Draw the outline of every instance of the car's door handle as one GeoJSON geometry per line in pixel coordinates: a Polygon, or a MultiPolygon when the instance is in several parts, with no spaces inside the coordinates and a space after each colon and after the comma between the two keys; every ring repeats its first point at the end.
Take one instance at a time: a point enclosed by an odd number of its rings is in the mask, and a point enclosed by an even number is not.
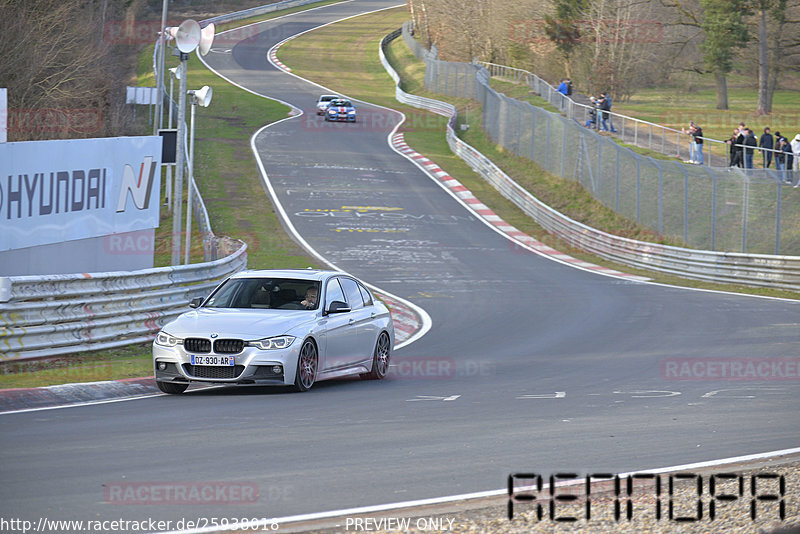
{"type": "Polygon", "coordinates": [[[350,318],[352,319],[349,319],[349,323],[347,324],[351,325],[354,324],[355,320],[354,322],[354,319],[350,318]]]}

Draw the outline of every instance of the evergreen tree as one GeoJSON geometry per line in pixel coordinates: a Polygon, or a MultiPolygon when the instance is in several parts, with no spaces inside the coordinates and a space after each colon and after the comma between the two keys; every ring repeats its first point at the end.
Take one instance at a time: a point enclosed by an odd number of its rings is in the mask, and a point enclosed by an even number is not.
{"type": "Polygon", "coordinates": [[[704,12],[704,19],[702,23],[702,29],[705,35],[705,40],[701,45],[706,69],[715,75],[717,90],[717,109],[728,109],[726,76],[733,70],[733,61],[737,49],[745,46],[748,40],[748,34],[745,17],[748,13],[748,0],[700,0],[700,4],[704,12]]]}

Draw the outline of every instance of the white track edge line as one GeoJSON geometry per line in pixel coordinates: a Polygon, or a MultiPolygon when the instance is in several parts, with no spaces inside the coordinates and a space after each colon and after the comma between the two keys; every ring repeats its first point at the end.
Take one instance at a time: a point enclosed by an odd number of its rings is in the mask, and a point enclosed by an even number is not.
{"type": "MultiPolygon", "coordinates": [[[[288,516],[263,520],[253,523],[243,523],[239,525],[231,525],[226,528],[212,527],[169,532],[161,534],[201,534],[219,532],[256,526],[280,525],[290,523],[319,520],[352,515],[368,514],[393,510],[449,503],[508,495],[508,488],[448,496],[359,507],[321,512],[288,516]]],[[[622,473],[618,474],[619,478],[637,474],[657,474],[705,468],[764,459],[795,454],[800,454],[800,447],[792,448],[701,462],[622,473]]],[[[570,481],[564,481],[563,485],[569,485],[570,481]]]]}

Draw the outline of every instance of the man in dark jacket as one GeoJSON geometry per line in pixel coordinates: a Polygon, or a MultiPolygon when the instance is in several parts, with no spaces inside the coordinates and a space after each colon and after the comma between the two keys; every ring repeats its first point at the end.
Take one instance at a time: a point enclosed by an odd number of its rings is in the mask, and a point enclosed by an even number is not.
{"type": "MultiPolygon", "coordinates": [[[[771,132],[770,128],[768,127],[764,129],[764,132],[759,141],[758,146],[764,149],[773,149],[774,145],[773,137],[770,132],[771,132]]],[[[771,150],[763,150],[762,152],[764,163],[764,168],[769,168],[772,161],[773,153],[771,150]]]]}
{"type": "Polygon", "coordinates": [[[746,131],[746,135],[744,141],[745,146],[746,144],[745,153],[745,169],[753,169],[753,163],[754,147],[757,147],[757,140],[752,130],[748,128],[746,131]]]}
{"type": "Polygon", "coordinates": [[[731,166],[735,166],[742,167],[744,162],[744,146],[743,148],[746,133],[745,128],[739,128],[738,133],[734,141],[732,148],[733,152],[731,166]]]}

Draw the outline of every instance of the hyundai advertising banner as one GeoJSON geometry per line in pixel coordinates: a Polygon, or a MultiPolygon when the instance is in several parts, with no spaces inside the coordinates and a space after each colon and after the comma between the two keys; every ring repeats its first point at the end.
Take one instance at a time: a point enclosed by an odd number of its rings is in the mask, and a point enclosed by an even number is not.
{"type": "Polygon", "coordinates": [[[159,214],[161,138],[157,136],[18,142],[0,144],[0,251],[10,250],[154,228],[158,226],[159,214]]]}

